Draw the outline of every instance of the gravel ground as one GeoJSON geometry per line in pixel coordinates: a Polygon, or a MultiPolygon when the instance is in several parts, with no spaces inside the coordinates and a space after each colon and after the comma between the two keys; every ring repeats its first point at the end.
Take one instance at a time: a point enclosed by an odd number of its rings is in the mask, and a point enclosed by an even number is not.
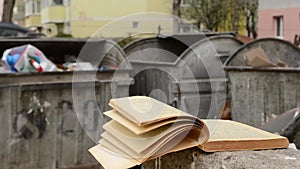
{"type": "Polygon", "coordinates": [[[296,169],[300,168],[300,150],[288,149],[275,150],[253,151],[243,151],[225,152],[209,153],[205,153],[200,150],[196,148],[192,148],[194,149],[190,149],[166,155],[158,159],[147,162],[143,165],[143,169],[246,169],[250,168],[259,169],[296,169]]]}

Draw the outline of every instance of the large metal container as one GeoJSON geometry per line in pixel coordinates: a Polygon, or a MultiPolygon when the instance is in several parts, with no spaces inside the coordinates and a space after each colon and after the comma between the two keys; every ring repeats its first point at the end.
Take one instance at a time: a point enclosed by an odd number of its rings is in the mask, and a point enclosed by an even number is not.
{"type": "Polygon", "coordinates": [[[280,114],[294,108],[299,107],[300,103],[300,52],[299,48],[288,42],[279,39],[267,38],[259,39],[246,44],[234,53],[225,63],[226,67],[225,66],[229,81],[229,91],[231,99],[232,117],[235,120],[254,126],[258,127],[279,115],[280,114]],[[260,46],[263,49],[270,60],[275,63],[280,60],[287,63],[289,67],[277,67],[273,68],[269,67],[259,68],[254,68],[247,65],[247,60],[245,56],[245,53],[260,46]]]}
{"type": "Polygon", "coordinates": [[[124,48],[127,55],[127,59],[131,64],[133,68],[131,75],[135,80],[134,85],[130,86],[130,95],[145,95],[154,97],[187,112],[203,118],[216,116],[217,109],[221,108],[225,98],[216,96],[222,92],[225,96],[225,82],[226,84],[225,74],[222,68],[222,63],[227,57],[241,46],[242,42],[238,41],[231,35],[220,35],[212,36],[212,34],[208,34],[209,38],[204,34],[196,34],[192,35],[177,35],[144,39],[132,43],[124,48]]]}
{"type": "Polygon", "coordinates": [[[107,68],[103,71],[50,72],[38,73],[26,73],[0,74],[0,143],[1,147],[0,154],[0,169],[30,169],[39,168],[44,169],[67,168],[88,168],[93,165],[98,164],[88,151],[90,147],[94,146],[99,139],[102,131],[102,126],[106,120],[101,112],[109,109],[108,104],[109,100],[114,97],[128,96],[128,90],[130,82],[129,73],[130,65],[125,64],[117,71],[110,68],[121,63],[124,59],[124,52],[111,41],[98,40],[94,40],[89,44],[85,44],[83,40],[74,42],[67,40],[58,41],[50,40],[26,40],[22,42],[18,40],[8,40],[7,44],[1,40],[1,50],[3,50],[3,45],[11,44],[11,47],[29,43],[29,41],[43,51],[46,55],[51,53],[56,57],[51,61],[58,62],[65,55],[74,55],[94,63],[99,62],[94,56],[103,57],[100,55],[105,54],[100,64],[107,68]]]}

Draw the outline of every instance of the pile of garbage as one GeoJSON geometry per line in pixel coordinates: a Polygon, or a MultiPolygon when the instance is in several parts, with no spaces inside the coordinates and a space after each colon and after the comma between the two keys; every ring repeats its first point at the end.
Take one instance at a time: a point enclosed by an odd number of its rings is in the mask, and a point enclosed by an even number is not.
{"type": "Polygon", "coordinates": [[[24,72],[22,73],[31,72],[52,72],[73,71],[77,70],[82,71],[87,71],[98,70],[102,71],[105,69],[102,65],[98,68],[94,66],[88,62],[81,62],[76,60],[76,58],[69,62],[67,62],[62,65],[57,65],[52,62],[45,56],[43,52],[33,45],[28,44],[11,48],[4,51],[0,64],[0,73],[9,73],[24,72]]]}
{"type": "Polygon", "coordinates": [[[46,58],[46,56],[40,50],[35,47],[31,45],[24,45],[5,50],[2,57],[2,70],[6,71],[7,72],[11,71],[12,72],[42,72],[53,71],[57,71],[57,69],[56,65],[46,58]]]}

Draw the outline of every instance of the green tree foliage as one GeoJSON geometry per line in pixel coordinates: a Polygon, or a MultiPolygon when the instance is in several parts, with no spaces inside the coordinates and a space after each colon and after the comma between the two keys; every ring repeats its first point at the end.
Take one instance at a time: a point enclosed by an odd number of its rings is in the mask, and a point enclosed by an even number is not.
{"type": "Polygon", "coordinates": [[[217,31],[218,28],[221,24],[227,17],[227,12],[224,7],[224,5],[225,7],[227,2],[223,0],[190,0],[188,6],[182,9],[182,15],[188,18],[189,19],[195,20],[198,28],[203,24],[208,30],[212,30],[217,31]]]}
{"type": "Polygon", "coordinates": [[[249,37],[251,36],[255,38],[257,35],[256,30],[257,20],[257,16],[258,0],[185,0],[186,5],[181,8],[182,17],[186,18],[194,22],[199,29],[202,25],[206,29],[213,31],[224,30],[233,31],[237,32],[245,28],[249,37]]]}

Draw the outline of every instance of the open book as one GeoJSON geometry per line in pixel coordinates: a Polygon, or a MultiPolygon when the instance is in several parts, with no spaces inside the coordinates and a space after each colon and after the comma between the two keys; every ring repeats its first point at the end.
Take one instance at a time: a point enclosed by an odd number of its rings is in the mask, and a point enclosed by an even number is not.
{"type": "Polygon", "coordinates": [[[102,138],[97,145],[89,150],[96,159],[101,163],[104,168],[129,168],[133,166],[141,164],[147,160],[155,158],[171,152],[179,151],[185,149],[197,146],[203,150],[209,152],[221,151],[244,150],[272,149],[277,148],[286,148],[288,145],[288,140],[284,137],[279,136],[247,125],[232,121],[222,120],[202,120],[159,101],[145,96],[134,96],[125,98],[111,99],[109,105],[114,109],[103,113],[112,119],[103,126],[105,132],[101,135],[102,138]]]}

